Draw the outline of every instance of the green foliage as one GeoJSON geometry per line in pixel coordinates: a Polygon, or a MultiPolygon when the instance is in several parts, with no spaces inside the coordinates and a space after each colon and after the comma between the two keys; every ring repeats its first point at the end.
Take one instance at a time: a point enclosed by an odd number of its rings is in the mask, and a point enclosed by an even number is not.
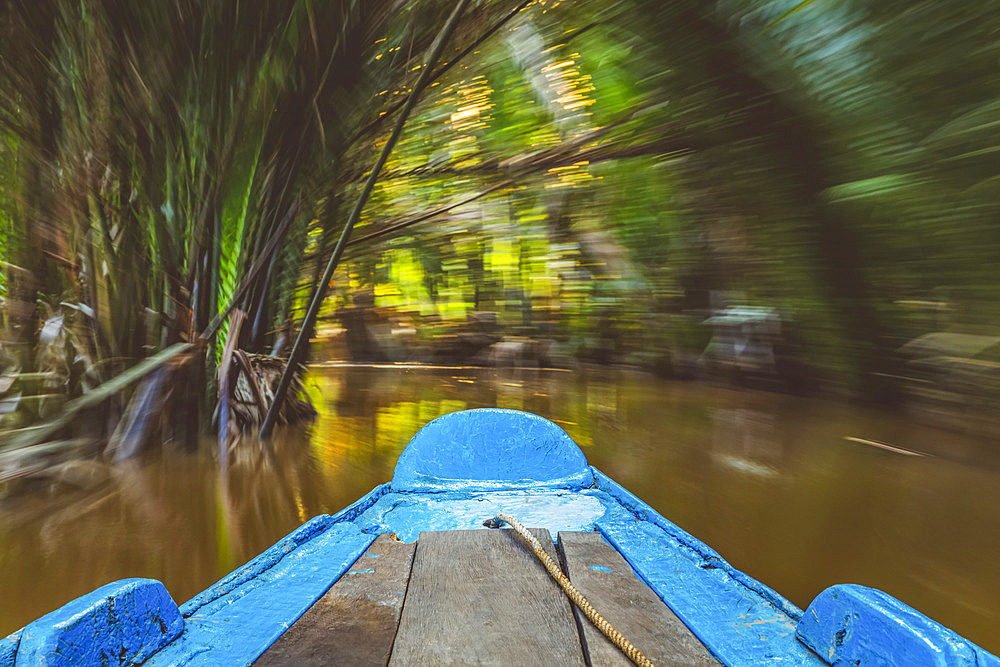
{"type": "MultiPolygon", "coordinates": [[[[778,309],[795,322],[817,375],[862,390],[893,374],[892,356],[901,341],[927,332],[898,303],[951,297],[949,328],[996,326],[997,209],[1000,83],[994,72],[1000,41],[991,28],[998,14],[988,3],[765,0],[568,2],[536,0],[434,80],[416,109],[354,234],[386,233],[377,240],[353,246],[322,316],[374,294],[376,306],[433,320],[461,321],[473,310],[495,310],[511,333],[559,339],[591,350],[615,330],[617,361],[651,344],[658,355],[699,354],[691,325],[721,292],[778,309]],[[406,220],[483,192],[487,195],[411,226],[406,220]],[[653,322],[681,333],[659,336],[648,333],[653,322]]],[[[420,58],[452,5],[442,1],[352,3],[291,0],[249,9],[234,0],[159,4],[9,1],[3,6],[0,84],[0,293],[7,298],[8,341],[30,349],[40,327],[39,295],[58,295],[94,309],[92,353],[111,372],[204,329],[244,285],[241,349],[266,353],[279,334],[291,333],[344,221],[343,200],[352,202],[420,68],[420,58]],[[290,210],[296,213],[272,255],[264,251],[290,210]],[[267,267],[248,281],[249,268],[261,260],[267,267]]],[[[518,4],[478,2],[461,22],[449,59],[509,14],[518,4]]],[[[218,359],[228,329],[224,322],[208,360],[218,359]]]]}

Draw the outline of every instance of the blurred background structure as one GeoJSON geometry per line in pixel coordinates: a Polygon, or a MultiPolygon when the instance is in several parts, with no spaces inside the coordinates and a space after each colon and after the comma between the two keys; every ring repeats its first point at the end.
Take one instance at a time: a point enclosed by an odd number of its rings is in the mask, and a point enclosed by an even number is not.
{"type": "MultiPolygon", "coordinates": [[[[562,369],[637,369],[670,381],[710,383],[877,406],[895,419],[941,429],[939,456],[989,468],[1000,427],[1000,51],[1000,6],[942,0],[536,0],[474,1],[463,15],[365,207],[314,326],[301,320],[334,244],[453,3],[442,0],[268,0],[256,4],[229,0],[0,0],[0,508],[57,481],[150,452],[205,449],[204,433],[218,434],[208,460],[224,469],[264,418],[293,340],[305,325],[313,361],[562,369]]],[[[290,424],[312,415],[325,399],[307,378],[294,386],[279,421],[290,424]]]]}

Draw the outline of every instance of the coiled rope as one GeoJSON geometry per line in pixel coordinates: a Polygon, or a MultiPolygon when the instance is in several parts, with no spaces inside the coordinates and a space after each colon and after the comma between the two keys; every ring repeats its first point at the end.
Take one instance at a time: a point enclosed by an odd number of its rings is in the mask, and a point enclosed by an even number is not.
{"type": "Polygon", "coordinates": [[[561,569],[544,550],[540,542],[516,519],[504,513],[499,513],[492,519],[484,522],[483,525],[492,528],[498,528],[504,523],[509,524],[515,532],[528,542],[536,556],[565,593],[597,628],[623,652],[633,662],[641,667],[653,667],[654,663],[644,655],[602,616],[573,585],[561,569]]]}

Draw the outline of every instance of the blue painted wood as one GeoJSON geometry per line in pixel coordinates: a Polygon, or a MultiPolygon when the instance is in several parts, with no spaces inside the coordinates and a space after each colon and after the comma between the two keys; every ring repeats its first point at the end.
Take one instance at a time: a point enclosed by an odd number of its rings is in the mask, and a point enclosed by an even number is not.
{"type": "Polygon", "coordinates": [[[288,544],[265,552],[271,565],[250,577],[228,581],[208,594],[198,595],[198,605],[186,603],[186,631],[175,641],[154,655],[146,664],[151,666],[200,664],[227,665],[249,664],[258,657],[307,610],[311,607],[371,544],[376,536],[363,533],[351,522],[340,522],[312,535],[311,539],[286,550],[288,544]]]}
{"type": "Polygon", "coordinates": [[[776,592],[735,569],[712,549],[661,516],[651,508],[605,475],[595,470],[598,487],[618,502],[621,509],[597,521],[597,527],[608,542],[620,552],[639,577],[658,595],[717,658],[726,665],[822,665],[820,658],[796,639],[795,628],[802,611],[776,592]]]}
{"type": "Polygon", "coordinates": [[[6,637],[0,640],[0,667],[13,667],[14,664],[22,630],[17,630],[6,637]]]}
{"type": "Polygon", "coordinates": [[[189,617],[203,607],[235,590],[244,584],[252,581],[281,561],[286,555],[324,531],[332,522],[330,515],[320,515],[310,520],[279,541],[274,545],[241,567],[228,574],[213,585],[181,605],[180,610],[185,617],[189,617]]]}
{"type": "MultiPolygon", "coordinates": [[[[410,542],[422,531],[474,528],[501,510],[552,532],[598,530],[624,556],[635,572],[726,665],[786,664],[817,665],[823,662],[809,645],[837,664],[931,664],[923,654],[899,652],[888,657],[883,647],[891,635],[898,649],[915,637],[940,647],[945,663],[1000,666],[998,659],[886,594],[861,587],[836,587],[817,598],[806,614],[775,591],[732,567],[715,551],[675,525],[602,473],[589,467],[577,445],[556,425],[537,416],[508,410],[473,410],[449,414],[424,426],[401,455],[391,484],[384,484],[335,515],[313,518],[256,558],[182,605],[184,632],[149,658],[147,665],[251,663],[340,577],[379,534],[393,532],[410,542]]],[[[92,656],[120,636],[122,628],[110,623],[87,634],[66,635],[59,651],[66,655],[92,656]]],[[[27,631],[51,632],[74,602],[0,641],[0,667],[7,667],[26,650],[27,631]]]]}
{"type": "Polygon", "coordinates": [[[284,557],[323,533],[333,525],[353,521],[360,513],[369,508],[383,495],[388,491],[388,484],[377,486],[368,494],[346,508],[333,515],[320,515],[311,519],[246,564],[227,575],[207,589],[186,602],[180,607],[182,614],[186,617],[196,613],[203,607],[223,597],[243,585],[254,580],[280,562],[284,557]]]}
{"type": "Polygon", "coordinates": [[[398,459],[391,486],[394,491],[426,491],[472,489],[560,488],[583,488],[593,484],[593,478],[585,457],[577,445],[559,426],[544,418],[520,411],[490,408],[462,411],[448,414],[431,421],[416,434],[398,459]]]}
{"type": "Polygon", "coordinates": [[[1000,659],[884,592],[859,585],[845,584],[830,587],[818,595],[808,607],[797,628],[798,638],[832,665],[903,665],[1000,667],[1000,659]]]}
{"type": "Polygon", "coordinates": [[[735,568],[722,558],[720,554],[703,542],[666,519],[643,501],[603,473],[595,468],[594,473],[597,487],[605,491],[640,522],[655,524],[677,542],[698,555],[702,569],[719,569],[724,571],[738,583],[757,594],[790,618],[797,621],[802,615],[803,611],[786,598],[764,584],[735,568]]]}
{"type": "Polygon", "coordinates": [[[180,635],[184,627],[184,621],[177,606],[160,582],[148,579],[125,579],[104,586],[75,600],[27,625],[22,631],[15,664],[57,666],[100,664],[140,664],[156,651],[180,635]]]}
{"type": "Polygon", "coordinates": [[[521,518],[533,527],[547,528],[553,538],[560,531],[584,531],[593,529],[595,521],[607,512],[607,507],[600,497],[586,490],[574,491],[541,488],[515,491],[476,492],[400,493],[390,492],[381,498],[367,511],[357,518],[364,530],[377,533],[394,532],[402,541],[411,542],[417,539],[420,532],[474,529],[482,528],[482,522],[502,512],[521,518]]]}

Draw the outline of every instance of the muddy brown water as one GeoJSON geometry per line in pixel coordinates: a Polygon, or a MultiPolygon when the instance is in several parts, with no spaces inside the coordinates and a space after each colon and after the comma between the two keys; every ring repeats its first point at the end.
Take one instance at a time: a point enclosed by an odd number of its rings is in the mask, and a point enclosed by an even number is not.
{"type": "Polygon", "coordinates": [[[446,412],[473,407],[495,406],[529,410],[557,421],[581,446],[591,462],[635,493],[668,518],[715,548],[729,561],[804,607],[822,589],[837,582],[861,583],[887,591],[996,653],[1000,648],[1000,444],[920,425],[905,417],[852,406],[767,393],[663,381],[638,373],[348,367],[313,368],[308,381],[320,415],[308,428],[281,433],[267,450],[250,441],[231,453],[230,469],[221,473],[210,441],[197,452],[176,451],[81,477],[87,489],[44,483],[0,502],[0,636],[98,586],[126,576],[162,579],[178,603],[186,600],[316,514],[334,512],[390,478],[397,455],[420,425],[446,412]]]}

